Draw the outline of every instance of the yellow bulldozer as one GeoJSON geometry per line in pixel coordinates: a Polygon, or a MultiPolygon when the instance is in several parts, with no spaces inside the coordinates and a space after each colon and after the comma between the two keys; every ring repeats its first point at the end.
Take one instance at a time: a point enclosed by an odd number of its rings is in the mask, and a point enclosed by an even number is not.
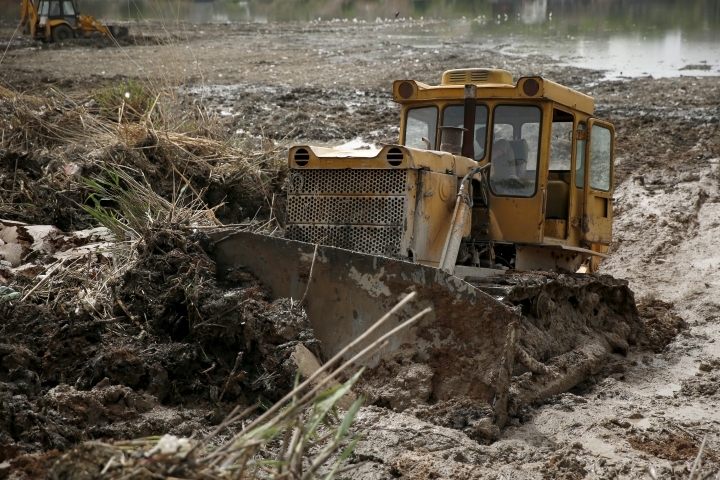
{"type": "Polygon", "coordinates": [[[612,124],[595,118],[593,98],[536,75],[514,81],[508,71],[474,68],[445,71],[440,85],[432,86],[408,79],[393,83],[393,100],[402,106],[399,142],[376,150],[349,150],[301,145],[290,148],[285,238],[230,231],[215,232],[215,254],[221,276],[239,267],[251,271],[278,297],[303,298],[306,312],[326,355],[332,355],[372,325],[404,295],[417,291],[416,300],[376,335],[381,336],[413,311],[430,306],[434,313],[392,340],[390,345],[364,362],[369,396],[382,405],[382,391],[389,384],[405,381],[399,373],[407,362],[421,363],[432,380],[431,402],[465,398],[484,405],[494,424],[501,427],[520,405],[571,389],[600,369],[610,356],[624,352],[642,336],[633,294],[626,282],[595,273],[612,239],[613,173],[615,134],[612,124]]]}
{"type": "Polygon", "coordinates": [[[127,27],[103,24],[90,15],[79,14],[75,0],[22,0],[21,9],[21,24],[24,28],[25,32],[35,39],[45,42],[63,42],[79,36],[85,36],[97,32],[114,39],[125,36],[129,33],[127,27]]]}

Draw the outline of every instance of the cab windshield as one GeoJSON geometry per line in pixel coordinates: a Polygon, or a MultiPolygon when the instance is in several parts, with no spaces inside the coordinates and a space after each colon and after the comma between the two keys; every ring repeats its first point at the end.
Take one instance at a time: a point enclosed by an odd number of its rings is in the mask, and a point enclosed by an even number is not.
{"type": "Polygon", "coordinates": [[[536,194],[537,172],[542,114],[541,109],[535,106],[515,105],[501,105],[494,108],[492,140],[490,154],[491,161],[490,180],[489,184],[492,191],[496,196],[531,197],[536,194]]]}
{"type": "MultiPolygon", "coordinates": [[[[488,108],[483,105],[477,105],[475,113],[475,125],[473,134],[474,142],[474,160],[480,160],[484,158],[487,139],[487,126],[488,108]]],[[[442,126],[464,127],[464,105],[449,105],[444,108],[443,115],[442,126]]]]}

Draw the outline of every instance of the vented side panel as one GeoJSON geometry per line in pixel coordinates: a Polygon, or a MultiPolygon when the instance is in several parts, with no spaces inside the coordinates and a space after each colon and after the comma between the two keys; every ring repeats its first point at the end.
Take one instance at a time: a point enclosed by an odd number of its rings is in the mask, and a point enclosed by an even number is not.
{"type": "Polygon", "coordinates": [[[346,194],[369,195],[405,195],[407,176],[407,170],[394,169],[313,169],[311,170],[293,170],[289,179],[289,185],[290,193],[299,194],[346,194]]]}
{"type": "Polygon", "coordinates": [[[490,72],[484,71],[475,71],[471,72],[470,77],[472,82],[484,82],[488,81],[489,73],[490,72]]]}
{"type": "Polygon", "coordinates": [[[405,208],[405,196],[339,196],[289,195],[287,207],[288,223],[366,224],[371,225],[402,225],[405,208]]]}
{"type": "Polygon", "coordinates": [[[464,82],[466,78],[466,73],[464,72],[454,72],[450,74],[450,81],[456,83],[464,82]]]}
{"type": "Polygon", "coordinates": [[[286,238],[311,243],[317,243],[372,254],[392,255],[398,253],[398,249],[402,236],[402,227],[398,226],[389,227],[385,226],[324,225],[287,225],[286,238]]]}

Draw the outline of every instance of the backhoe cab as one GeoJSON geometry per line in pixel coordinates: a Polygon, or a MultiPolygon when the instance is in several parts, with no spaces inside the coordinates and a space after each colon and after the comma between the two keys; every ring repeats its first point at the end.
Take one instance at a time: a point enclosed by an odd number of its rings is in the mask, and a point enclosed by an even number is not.
{"type": "Polygon", "coordinates": [[[21,6],[21,23],[25,28],[25,32],[37,40],[59,42],[65,41],[80,35],[88,35],[94,32],[98,32],[109,37],[121,37],[127,35],[128,31],[126,27],[108,26],[102,24],[91,16],[79,14],[75,0],[23,0],[21,6]]]}
{"type": "Polygon", "coordinates": [[[290,179],[287,236],[292,239],[335,246],[367,253],[405,257],[419,263],[439,267],[462,278],[497,274],[497,269],[594,271],[611,240],[614,136],[614,126],[593,117],[593,98],[540,77],[523,77],[514,85],[510,72],[488,69],[464,69],[444,72],[441,84],[433,87],[409,79],[394,82],[393,99],[402,106],[399,145],[384,147],[380,152],[342,151],[305,146],[290,149],[290,179]]]}

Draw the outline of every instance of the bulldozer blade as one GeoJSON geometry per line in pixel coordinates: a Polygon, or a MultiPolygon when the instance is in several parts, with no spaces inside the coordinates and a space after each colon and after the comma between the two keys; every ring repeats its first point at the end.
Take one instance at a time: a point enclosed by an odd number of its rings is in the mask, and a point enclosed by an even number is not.
{"type": "MultiPolygon", "coordinates": [[[[500,426],[504,423],[513,357],[512,347],[507,345],[509,328],[517,319],[516,311],[462,280],[438,269],[397,259],[370,255],[328,246],[322,246],[246,232],[217,231],[212,234],[215,245],[213,253],[220,278],[228,277],[234,269],[246,269],[270,289],[272,298],[289,297],[298,301],[305,297],[304,306],[316,337],[321,341],[323,353],[329,358],[370,327],[408,293],[416,291],[417,297],[366,341],[370,343],[421,309],[430,306],[433,311],[413,326],[397,334],[385,348],[362,362],[366,367],[375,367],[384,356],[400,349],[411,348],[415,353],[413,360],[428,365],[433,371],[432,396],[440,401],[462,395],[493,406],[500,426]]],[[[346,352],[346,360],[366,346],[360,345],[353,351],[346,352]]]]}

